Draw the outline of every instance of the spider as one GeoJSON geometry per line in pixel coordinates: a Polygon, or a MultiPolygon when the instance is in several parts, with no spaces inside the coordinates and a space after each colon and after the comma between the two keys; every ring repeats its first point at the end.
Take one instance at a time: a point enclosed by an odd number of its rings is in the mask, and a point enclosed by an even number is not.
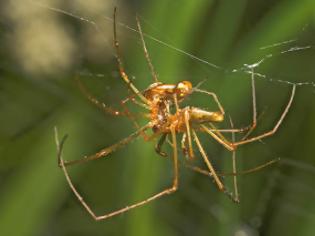
{"type": "MultiPolygon", "coordinates": [[[[256,127],[257,123],[256,100],[254,73],[252,73],[251,81],[252,93],[253,115],[252,122],[250,126],[243,128],[235,129],[230,118],[231,128],[225,129],[219,129],[213,124],[222,122],[225,117],[225,113],[224,109],[215,93],[206,91],[192,86],[191,82],[187,81],[182,81],[176,84],[167,84],[159,82],[158,78],[150,59],[145,43],[138,17],[136,17],[137,25],[146,59],[154,81],[146,90],[140,92],[134,84],[130,80],[124,69],[120,54],[120,50],[116,30],[116,9],[115,7],[113,19],[114,45],[119,72],[121,77],[133,94],[122,102],[122,104],[131,101],[144,108],[149,112],[146,116],[149,120],[147,124],[141,127],[138,124],[132,117],[131,113],[127,110],[121,111],[113,109],[100,102],[90,94],[87,91],[81,83],[79,83],[80,88],[90,101],[108,113],[117,116],[127,116],[133,120],[137,130],[129,136],[114,144],[101,150],[93,155],[85,157],[81,159],[69,161],[64,161],[62,157],[62,150],[66,135],[59,144],[57,130],[55,130],[58,153],[58,163],[61,168],[72,191],[86,210],[92,217],[96,221],[107,219],[148,203],[153,201],[161,197],[175,192],[178,188],[178,175],[179,171],[178,156],[177,135],[182,133],[181,146],[182,152],[192,160],[195,156],[193,149],[193,143],[195,143],[208,170],[204,170],[194,166],[188,165],[192,170],[212,177],[218,189],[228,195],[234,202],[239,202],[238,191],[236,185],[236,178],[234,178],[234,196],[227,191],[218,174],[211,163],[199,139],[197,132],[203,132],[208,134],[219,143],[228,150],[232,152],[233,162],[233,171],[232,175],[236,176],[235,157],[235,151],[239,146],[257,141],[275,134],[289,111],[295,95],[296,85],[292,86],[291,94],[287,104],[279,119],[271,130],[262,134],[253,137],[249,137],[251,133],[256,127]],[[155,194],[149,198],[103,215],[97,215],[83,199],[81,195],[74,186],[67,171],[66,166],[98,159],[105,157],[129,143],[142,134],[146,140],[150,140],[160,136],[160,138],[155,147],[155,151],[162,156],[167,156],[161,149],[167,137],[170,137],[170,143],[173,149],[172,158],[174,175],[171,187],[155,194]],[[193,92],[198,92],[206,94],[213,98],[218,107],[218,111],[208,111],[204,109],[190,106],[180,107],[180,103],[193,92]],[[241,140],[235,141],[235,133],[241,133],[247,131],[241,140]],[[222,133],[232,133],[232,141],[229,141],[222,133]],[[150,129],[152,130],[153,134],[148,136],[144,133],[150,129]],[[176,109],[173,113],[171,108],[176,109]]],[[[262,166],[254,169],[257,170],[272,163],[272,161],[262,166]]]]}

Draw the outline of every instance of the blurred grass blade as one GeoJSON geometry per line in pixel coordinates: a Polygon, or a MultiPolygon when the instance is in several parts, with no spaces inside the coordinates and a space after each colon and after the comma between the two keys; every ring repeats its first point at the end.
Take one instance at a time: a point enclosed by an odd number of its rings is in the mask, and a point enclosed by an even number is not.
{"type": "MultiPolygon", "coordinates": [[[[37,143],[29,153],[30,158],[26,156],[30,161],[25,165],[20,167],[15,176],[10,179],[6,192],[2,193],[0,201],[0,231],[1,235],[27,236],[32,236],[38,234],[39,230],[43,230],[49,219],[57,209],[64,199],[66,194],[69,190],[65,190],[66,186],[63,176],[57,164],[57,153],[53,135],[53,127],[46,123],[44,127],[40,126],[34,128],[30,134],[25,135],[29,137],[22,137],[28,139],[33,138],[33,143],[37,143]],[[41,133],[41,136],[34,136],[33,133],[41,133]]],[[[76,128],[72,118],[65,116],[62,122],[62,127],[67,127],[67,131],[73,133],[76,128]]],[[[14,147],[21,150],[21,155],[23,155],[23,145],[14,147]]]]}

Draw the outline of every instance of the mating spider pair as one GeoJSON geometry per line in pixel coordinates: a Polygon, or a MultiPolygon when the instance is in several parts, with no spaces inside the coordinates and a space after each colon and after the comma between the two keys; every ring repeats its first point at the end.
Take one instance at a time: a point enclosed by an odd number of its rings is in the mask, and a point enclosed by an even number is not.
{"type": "MultiPolygon", "coordinates": [[[[213,123],[223,121],[225,113],[215,93],[202,90],[197,88],[193,88],[189,81],[183,81],[176,84],[166,84],[159,82],[146,47],[141,27],[138,18],[136,18],[138,30],[141,39],[145,57],[149,66],[154,82],[144,92],[140,92],[130,80],[124,69],[120,54],[119,44],[117,39],[116,26],[116,7],[113,15],[114,45],[120,75],[133,95],[122,102],[124,105],[128,100],[144,108],[148,111],[147,117],[150,121],[141,128],[128,110],[121,111],[115,110],[100,102],[87,92],[81,83],[79,83],[80,88],[90,101],[109,114],[127,116],[132,120],[138,129],[133,133],[121,141],[101,150],[95,154],[81,159],[69,161],[64,161],[62,157],[62,148],[66,137],[59,143],[58,137],[56,131],[56,140],[58,151],[58,162],[63,171],[67,181],[70,187],[82,205],[95,220],[103,220],[148,203],[165,195],[171,194],[177,190],[178,186],[178,157],[177,134],[182,134],[181,147],[185,155],[190,159],[194,158],[193,143],[195,143],[208,170],[204,170],[194,166],[188,165],[191,169],[198,172],[212,177],[219,190],[225,193],[232,198],[235,202],[239,202],[236,177],[235,151],[238,146],[256,141],[272,135],[276,132],[287,114],[292,103],[295,94],[296,86],[293,85],[290,98],[282,114],[273,129],[268,132],[252,137],[248,137],[255,128],[257,123],[256,114],[256,107],[255,84],[253,73],[251,78],[252,86],[253,120],[251,125],[245,128],[235,129],[231,120],[231,128],[227,129],[217,129],[213,123]],[[140,135],[144,136],[145,140],[150,140],[159,136],[161,137],[155,147],[156,152],[163,156],[167,156],[161,149],[168,136],[169,137],[173,151],[172,157],[174,174],[172,186],[144,200],[112,212],[98,216],[83,199],[81,195],[74,186],[67,171],[66,166],[102,158],[107,156],[113,152],[129,143],[140,135]],[[204,132],[208,134],[232,153],[234,184],[234,193],[229,193],[226,189],[219,176],[209,160],[207,155],[198,137],[197,132],[204,132]],[[198,92],[206,94],[213,98],[218,107],[218,111],[209,111],[196,107],[192,107],[188,106],[181,108],[180,103],[193,92],[198,92]],[[240,141],[235,141],[234,134],[243,132],[247,132],[240,141]],[[232,141],[228,141],[222,133],[232,133],[232,141]],[[149,129],[153,130],[153,134],[149,136],[145,133],[149,129]]],[[[272,161],[257,168],[258,169],[272,163],[272,161]]]]}

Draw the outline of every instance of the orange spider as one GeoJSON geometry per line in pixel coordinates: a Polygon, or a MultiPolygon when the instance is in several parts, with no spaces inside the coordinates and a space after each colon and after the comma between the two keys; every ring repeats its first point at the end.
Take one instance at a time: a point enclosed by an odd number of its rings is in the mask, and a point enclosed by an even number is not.
{"type": "MultiPolygon", "coordinates": [[[[130,90],[133,94],[131,98],[126,99],[122,103],[130,100],[136,104],[144,108],[149,112],[146,116],[149,120],[147,124],[139,128],[132,134],[118,142],[97,152],[97,153],[79,160],[64,161],[62,157],[62,148],[66,137],[64,137],[60,144],[56,132],[56,140],[58,151],[58,162],[63,171],[67,181],[70,187],[82,205],[95,220],[103,220],[114,216],[146,204],[165,195],[175,192],[178,188],[178,159],[177,134],[182,134],[181,147],[185,155],[187,154],[190,158],[194,158],[193,145],[194,141],[207,167],[207,171],[201,169],[197,167],[189,166],[197,172],[211,176],[214,180],[219,190],[225,193],[232,198],[235,202],[239,202],[238,191],[236,185],[236,180],[235,151],[238,146],[256,141],[273,135],[278,129],[287,114],[292,103],[295,94],[296,86],[293,85],[289,100],[282,114],[272,130],[253,137],[248,137],[257,125],[256,112],[256,106],[255,83],[253,73],[251,78],[252,86],[253,122],[248,128],[234,129],[231,121],[231,129],[217,129],[213,123],[223,121],[225,112],[215,93],[206,91],[193,87],[190,81],[182,81],[176,84],[167,84],[159,82],[147,51],[141,27],[138,18],[136,18],[139,33],[141,38],[145,56],[149,66],[154,82],[144,92],[140,92],[130,80],[124,69],[121,59],[116,30],[116,9],[115,7],[113,20],[114,40],[114,45],[116,52],[116,57],[121,78],[123,79],[130,90]],[[160,150],[168,135],[171,137],[171,145],[173,149],[173,156],[172,154],[174,176],[172,186],[142,201],[130,205],[103,215],[97,215],[83,199],[81,195],[74,186],[67,171],[66,166],[102,158],[107,156],[118,149],[124,146],[149,129],[154,133],[146,139],[148,140],[161,136],[155,148],[156,152],[164,157],[166,154],[160,150]],[[234,195],[228,192],[211,163],[198,137],[197,132],[206,132],[213,138],[233,154],[233,159],[234,191],[234,195]],[[218,111],[208,111],[201,108],[188,106],[181,108],[180,103],[193,92],[198,92],[203,93],[212,97],[218,106],[218,111]],[[245,132],[243,131],[248,130],[244,137],[239,141],[235,141],[234,133],[245,132]],[[232,141],[228,141],[223,134],[225,132],[232,133],[232,141]],[[173,113],[171,108],[176,109],[173,113]]],[[[111,108],[100,102],[87,92],[81,83],[79,83],[81,89],[87,96],[89,100],[110,114],[115,115],[130,115],[129,111],[119,111],[111,108]]],[[[270,162],[256,169],[258,169],[274,162],[270,162]]]]}

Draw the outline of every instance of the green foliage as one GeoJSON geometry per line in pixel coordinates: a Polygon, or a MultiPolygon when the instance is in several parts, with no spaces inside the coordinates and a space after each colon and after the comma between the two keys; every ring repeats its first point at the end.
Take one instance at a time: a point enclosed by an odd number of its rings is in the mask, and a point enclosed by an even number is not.
{"type": "MultiPolygon", "coordinates": [[[[114,143],[130,134],[135,128],[130,120],[122,117],[113,117],[100,111],[83,96],[74,80],[74,74],[79,74],[80,79],[99,100],[119,108],[119,101],[128,95],[127,89],[118,75],[115,61],[112,57],[112,22],[105,18],[112,15],[113,5],[93,15],[80,10],[57,6],[61,9],[95,21],[98,29],[91,24],[35,4],[30,4],[29,11],[36,13],[44,27],[35,34],[20,34],[19,30],[27,28],[26,11],[15,11],[19,4],[8,7],[6,13],[1,14],[0,45],[0,169],[1,173],[0,216],[0,235],[7,235],[145,235],[232,235],[242,232],[251,235],[314,235],[314,176],[313,143],[315,131],[314,92],[314,0],[292,1],[224,1],[190,0],[178,1],[160,0],[140,3],[134,9],[127,2],[118,7],[118,35],[126,72],[130,77],[135,76],[134,82],[141,91],[153,82],[143,53],[139,35],[129,30],[126,26],[135,28],[135,11],[139,15],[143,30],[149,37],[145,37],[150,56],[161,82],[174,83],[181,80],[189,80],[195,85],[205,80],[201,87],[206,90],[216,92],[237,127],[245,126],[251,122],[250,74],[240,69],[246,64],[252,64],[266,58],[254,71],[267,77],[256,77],[259,124],[255,135],[264,132],[274,125],[287,102],[292,83],[301,83],[289,114],[276,135],[263,141],[241,147],[237,152],[238,170],[248,169],[278,157],[282,158],[280,164],[252,174],[239,176],[241,204],[234,204],[224,194],[219,192],[211,180],[180,166],[180,186],[178,192],[142,207],[103,222],[94,222],[74,196],[57,164],[53,128],[57,126],[61,134],[69,133],[69,140],[65,143],[64,158],[68,160],[82,158],[114,143]],[[60,27],[49,37],[62,41],[27,44],[30,36],[31,41],[50,33],[44,30],[55,24],[60,27]],[[168,44],[219,66],[213,67],[164,45],[168,44]],[[280,53],[294,47],[306,47],[310,48],[289,53],[280,53]],[[291,40],[295,41],[264,49],[262,47],[291,40]],[[150,39],[154,36],[163,43],[150,39]],[[62,50],[62,44],[69,47],[62,50]]],[[[162,158],[154,152],[154,142],[146,142],[140,138],[124,148],[114,153],[108,158],[69,169],[72,179],[87,202],[100,215],[146,198],[171,185],[172,169],[170,158],[162,158]]],[[[209,137],[203,136],[202,141],[212,162],[219,171],[231,173],[231,154],[209,137]]],[[[216,109],[208,97],[193,95],[187,104],[216,109]]],[[[232,190],[231,177],[224,177],[225,184],[232,190]]],[[[171,156],[171,147],[164,147],[171,156]]],[[[229,127],[228,121],[223,125],[229,127]]]]}

